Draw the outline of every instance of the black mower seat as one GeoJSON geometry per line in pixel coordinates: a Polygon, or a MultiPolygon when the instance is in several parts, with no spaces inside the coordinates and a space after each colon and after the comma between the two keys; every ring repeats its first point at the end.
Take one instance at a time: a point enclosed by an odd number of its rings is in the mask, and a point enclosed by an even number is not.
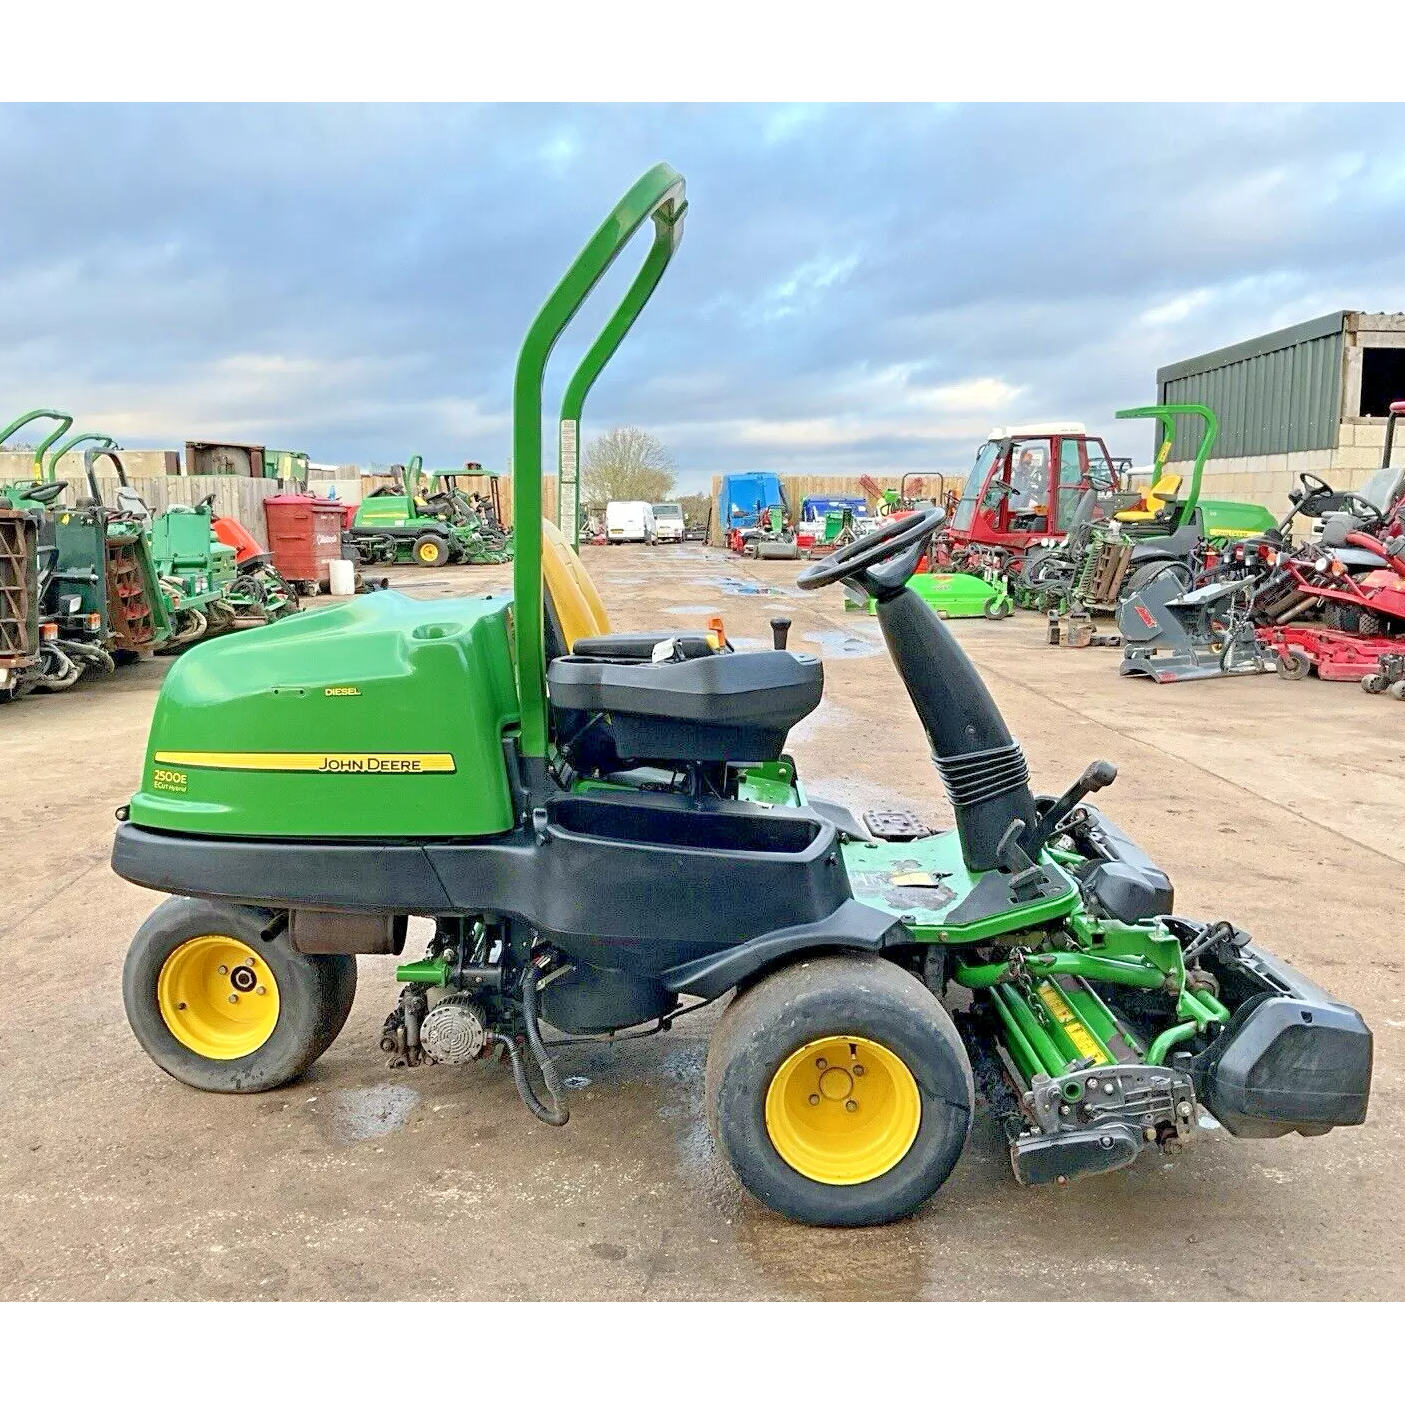
{"type": "Polygon", "coordinates": [[[627,663],[649,663],[656,645],[671,641],[686,659],[706,657],[718,651],[706,633],[669,634],[665,633],[614,633],[602,636],[578,638],[571,651],[573,657],[627,663]]]}
{"type": "Polygon", "coordinates": [[[548,668],[548,690],[553,708],[584,714],[605,714],[618,756],[638,761],[762,761],[779,759],[790,729],[819,705],[824,685],[821,660],[811,655],[772,650],[763,652],[723,653],[662,663],[616,662],[571,655],[554,660],[548,668]]]}

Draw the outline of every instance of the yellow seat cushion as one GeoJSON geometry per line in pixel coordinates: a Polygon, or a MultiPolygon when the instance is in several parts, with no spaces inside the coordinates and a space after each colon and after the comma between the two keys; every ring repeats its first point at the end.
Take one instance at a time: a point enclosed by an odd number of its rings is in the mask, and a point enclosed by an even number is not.
{"type": "Polygon", "coordinates": [[[542,557],[544,584],[567,651],[573,648],[577,639],[598,637],[612,632],[607,612],[599,594],[578,555],[555,524],[544,518],[542,524],[542,557]]]}
{"type": "Polygon", "coordinates": [[[1174,473],[1165,473],[1144,493],[1142,505],[1138,508],[1121,510],[1115,514],[1117,521],[1140,521],[1153,519],[1166,509],[1178,494],[1182,481],[1182,476],[1174,473]]]}

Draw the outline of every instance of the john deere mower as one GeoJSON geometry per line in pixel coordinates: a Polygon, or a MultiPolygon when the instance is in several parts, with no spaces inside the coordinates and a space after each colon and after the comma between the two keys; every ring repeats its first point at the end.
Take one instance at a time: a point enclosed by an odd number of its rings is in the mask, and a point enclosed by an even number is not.
{"type": "Polygon", "coordinates": [[[465,465],[465,470],[435,470],[425,478],[420,455],[412,456],[408,466],[395,464],[391,471],[393,483],[370,494],[357,510],[350,533],[362,564],[406,562],[424,567],[440,567],[452,563],[501,564],[512,558],[512,539],[502,531],[498,514],[496,475],[487,475],[493,497],[477,501],[476,487],[468,494],[457,486],[459,475],[477,482],[479,465],[465,465]]]}
{"type": "Polygon", "coordinates": [[[1315,1135],[1366,1117],[1373,1038],[1360,1017],[1255,943],[1236,921],[1176,915],[1169,877],[1088,798],[1116,777],[1109,762],[1094,762],[1059,796],[1035,795],[1022,752],[954,636],[905,584],[942,515],[937,507],[892,520],[799,572],[805,590],[852,582],[868,593],[955,810],[955,828],[938,832],[902,812],[858,816],[808,793],[786,748],[787,733],[822,701],[822,661],[784,648],[735,653],[719,632],[616,634],[580,560],[542,514],[542,384],[549,352],[632,235],[651,222],[654,248],[625,299],[679,247],[685,209],[683,178],[661,164],[628,191],[549,297],[528,331],[514,377],[514,596],[416,601],[390,590],[206,644],[170,668],[157,705],[140,789],[120,814],[112,865],[127,880],[170,893],[137,932],[123,970],[124,1003],[137,1040],[161,1068],[195,1087],[221,1092],[271,1090],[302,1074],[336,1038],[352,1003],[357,955],[401,954],[410,914],[434,919],[427,951],[397,969],[403,988],[383,1027],[382,1047],[397,1066],[505,1061],[529,1110],[553,1126],[569,1118],[565,1081],[545,1026],[580,1038],[663,1029],[708,1001],[732,998],[710,1041],[706,1109],[719,1146],[748,1190],[782,1214],[811,1224],[870,1225],[912,1212],[944,1183],[964,1149],[978,1088],[1009,1142],[1015,1177],[1034,1186],[1117,1169],[1197,1135],[1207,1113],[1237,1136],[1315,1135]]]}

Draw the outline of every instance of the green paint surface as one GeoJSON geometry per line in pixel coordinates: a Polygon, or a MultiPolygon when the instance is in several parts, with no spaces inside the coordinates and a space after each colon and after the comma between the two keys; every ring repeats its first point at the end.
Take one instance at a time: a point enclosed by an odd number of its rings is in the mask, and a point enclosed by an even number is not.
{"type": "Polygon", "coordinates": [[[155,711],[141,789],[132,799],[131,819],[158,829],[243,836],[363,837],[449,837],[494,834],[511,830],[514,820],[501,746],[504,731],[518,719],[508,638],[509,602],[504,598],[418,601],[384,590],[325,610],[292,616],[271,625],[202,642],[177,660],[166,677],[155,711]],[[155,760],[158,754],[452,756],[452,772],[394,769],[380,772],[238,769],[155,760]]]}

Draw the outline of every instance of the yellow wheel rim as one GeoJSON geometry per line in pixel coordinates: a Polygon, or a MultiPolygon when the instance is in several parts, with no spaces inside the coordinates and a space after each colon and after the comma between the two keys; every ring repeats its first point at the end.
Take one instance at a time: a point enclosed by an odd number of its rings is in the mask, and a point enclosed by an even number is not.
{"type": "Polygon", "coordinates": [[[862,1184],[886,1173],[903,1159],[917,1137],[922,1116],[917,1082],[903,1060],[880,1043],[856,1036],[836,1035],[810,1042],[788,1057],[771,1080],[764,1105],[767,1134],[780,1157],[801,1175],[826,1185],[862,1184]]]}
{"type": "Polygon", "coordinates": [[[183,1046],[208,1059],[235,1060],[258,1050],[272,1034],[278,1020],[280,1001],[277,983],[266,961],[244,942],[222,934],[193,937],[175,949],[165,960],[158,976],[157,991],[160,1014],[171,1033],[183,1046]]]}
{"type": "Polygon", "coordinates": [[[433,544],[429,543],[425,543],[420,546],[418,553],[420,560],[426,563],[433,563],[437,558],[439,553],[438,548],[433,544]]]}

